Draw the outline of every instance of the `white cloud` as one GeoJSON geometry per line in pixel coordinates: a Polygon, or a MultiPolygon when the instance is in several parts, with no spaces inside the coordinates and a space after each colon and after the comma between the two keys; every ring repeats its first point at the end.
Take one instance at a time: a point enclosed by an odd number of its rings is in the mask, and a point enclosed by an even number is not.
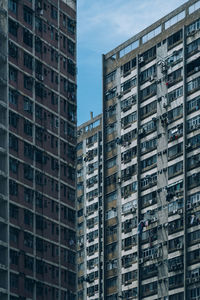
{"type": "Polygon", "coordinates": [[[79,114],[78,118],[80,123],[88,120],[89,115],[87,110],[93,110],[95,115],[99,114],[101,111],[101,57],[101,53],[106,53],[125,41],[174,9],[185,2],[185,0],[127,0],[78,0],[78,114],[79,114]]]}
{"type": "Polygon", "coordinates": [[[124,1],[120,0],[107,1],[101,0],[96,1],[92,0],[81,0],[78,9],[79,18],[78,21],[79,26],[78,29],[79,43],[84,43],[86,47],[90,46],[94,50],[100,50],[104,52],[110,50],[109,46],[117,45],[129,38],[169,12],[176,7],[184,3],[186,1],[180,0],[175,1],[171,0],[165,1],[163,5],[163,0],[156,0],[152,1],[148,0],[128,0],[124,1]]]}

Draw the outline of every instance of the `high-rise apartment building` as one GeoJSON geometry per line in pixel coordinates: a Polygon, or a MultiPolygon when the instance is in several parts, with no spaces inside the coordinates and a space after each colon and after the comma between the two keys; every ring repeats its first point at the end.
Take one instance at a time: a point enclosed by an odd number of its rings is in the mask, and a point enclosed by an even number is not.
{"type": "Polygon", "coordinates": [[[102,114],[93,118],[91,113],[91,120],[78,127],[77,148],[77,205],[78,223],[77,227],[78,241],[77,245],[78,247],[77,257],[78,269],[78,299],[102,299],[102,265],[103,261],[102,250],[102,114]]]}
{"type": "Polygon", "coordinates": [[[200,251],[199,247],[200,231],[199,227],[200,219],[200,1],[190,0],[169,14],[113,50],[103,56],[103,167],[102,171],[103,181],[103,240],[102,244],[103,254],[103,295],[101,299],[112,300],[118,299],[175,300],[195,300],[200,299],[200,251]]]}
{"type": "Polygon", "coordinates": [[[76,244],[75,229],[76,225],[75,208],[75,168],[76,124],[76,0],[0,0],[0,157],[0,299],[4,300],[47,299],[74,300],[76,291],[76,272],[75,255],[76,244]]]}

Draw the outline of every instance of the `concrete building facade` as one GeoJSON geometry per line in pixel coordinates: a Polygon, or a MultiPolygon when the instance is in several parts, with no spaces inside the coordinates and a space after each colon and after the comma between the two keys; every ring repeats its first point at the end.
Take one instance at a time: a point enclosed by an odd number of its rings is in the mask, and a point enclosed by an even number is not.
{"type": "Polygon", "coordinates": [[[111,300],[121,299],[170,300],[195,300],[200,299],[200,259],[199,240],[200,232],[199,227],[200,217],[200,120],[200,1],[190,0],[169,14],[113,50],[103,56],[103,136],[102,140],[103,152],[103,166],[102,170],[103,186],[102,197],[103,201],[103,229],[102,238],[103,264],[102,299],[111,300]]]}
{"type": "Polygon", "coordinates": [[[78,127],[77,146],[77,204],[78,224],[77,228],[78,240],[77,244],[78,248],[77,254],[78,272],[78,299],[102,299],[103,292],[102,289],[103,264],[102,247],[102,117],[101,115],[93,117],[91,113],[91,120],[78,127]]]}
{"type": "Polygon", "coordinates": [[[76,135],[76,0],[0,0],[0,157],[0,299],[4,300],[47,299],[74,300],[76,296],[76,217],[75,206],[76,194],[75,177],[76,161],[75,157],[76,135]]]}

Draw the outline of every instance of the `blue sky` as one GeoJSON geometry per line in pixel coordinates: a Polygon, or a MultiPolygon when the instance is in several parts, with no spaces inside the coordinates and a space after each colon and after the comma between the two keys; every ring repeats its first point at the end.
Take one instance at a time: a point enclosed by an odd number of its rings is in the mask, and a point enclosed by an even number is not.
{"type": "Polygon", "coordinates": [[[108,52],[131,37],[179,6],[186,2],[186,0],[106,0],[78,0],[78,63],[78,126],[90,118],[90,111],[93,111],[94,115],[101,113],[102,107],[102,87],[101,83],[102,69],[102,55],[108,52]]]}

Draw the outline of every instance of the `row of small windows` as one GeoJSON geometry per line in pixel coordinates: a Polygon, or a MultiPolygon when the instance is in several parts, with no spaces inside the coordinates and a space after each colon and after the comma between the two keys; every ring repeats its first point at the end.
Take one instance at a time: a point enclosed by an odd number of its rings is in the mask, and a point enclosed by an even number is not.
{"type": "MultiPolygon", "coordinates": [[[[64,14],[63,13],[62,23],[63,27],[65,27],[68,31],[70,34],[75,35],[76,23],[75,21],[64,14]]],[[[24,5],[23,8],[23,16],[24,20],[27,24],[32,25],[33,23],[33,10],[28,7],[24,5]]],[[[18,1],[16,0],[9,0],[8,6],[10,11],[11,11],[15,14],[18,14],[18,7],[19,9],[18,1]]],[[[51,14],[50,14],[52,19],[57,20],[58,18],[58,12],[56,8],[51,3],[51,14]]],[[[46,3],[44,3],[43,5],[44,7],[45,12],[47,9],[46,3]]],[[[41,12],[42,8],[38,6],[38,9],[39,7],[41,12]]]]}

